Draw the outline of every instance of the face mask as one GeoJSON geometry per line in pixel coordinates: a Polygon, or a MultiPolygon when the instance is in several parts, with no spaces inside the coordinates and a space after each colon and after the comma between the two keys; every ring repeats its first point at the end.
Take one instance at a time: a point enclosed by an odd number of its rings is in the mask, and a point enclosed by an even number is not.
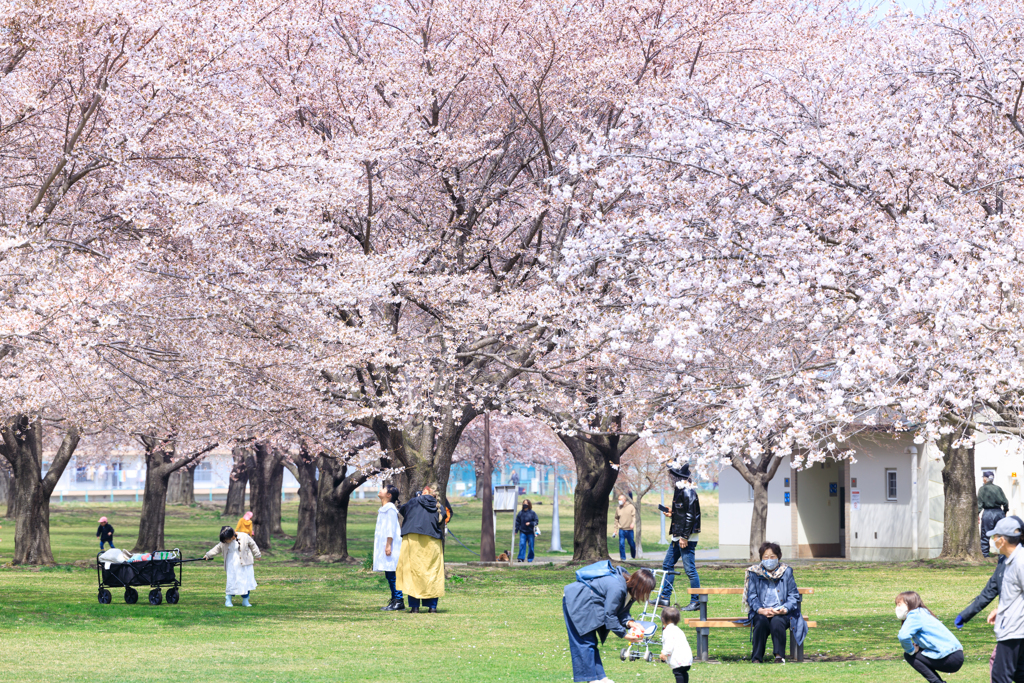
{"type": "Polygon", "coordinates": [[[904,621],[908,614],[908,608],[905,604],[901,604],[896,606],[895,611],[895,615],[899,621],[904,621]]]}
{"type": "Polygon", "coordinates": [[[1002,539],[998,536],[994,536],[991,538],[990,545],[995,551],[1000,554],[1002,549],[996,539],[1002,539]]]}
{"type": "Polygon", "coordinates": [[[761,561],[762,567],[768,571],[774,571],[778,566],[780,560],[772,558],[770,559],[765,559],[761,561]]]}

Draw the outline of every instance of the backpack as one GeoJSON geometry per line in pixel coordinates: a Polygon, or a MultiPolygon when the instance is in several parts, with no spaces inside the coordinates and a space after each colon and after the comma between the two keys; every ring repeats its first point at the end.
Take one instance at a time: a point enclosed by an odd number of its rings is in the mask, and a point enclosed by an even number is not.
{"type": "Polygon", "coordinates": [[[610,560],[603,560],[581,568],[575,572],[577,581],[583,583],[594,592],[596,592],[590,582],[601,577],[619,575],[622,570],[613,566],[610,560]]]}

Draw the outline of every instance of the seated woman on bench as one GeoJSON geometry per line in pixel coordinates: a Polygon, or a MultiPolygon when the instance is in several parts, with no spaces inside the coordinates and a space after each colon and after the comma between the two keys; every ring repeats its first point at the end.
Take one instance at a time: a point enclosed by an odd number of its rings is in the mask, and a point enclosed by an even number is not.
{"type": "Polygon", "coordinates": [[[751,625],[752,654],[751,661],[757,663],[763,662],[769,632],[772,640],[775,663],[784,663],[787,627],[796,642],[801,646],[807,633],[807,625],[801,614],[801,600],[791,567],[781,563],[781,548],[777,543],[765,542],[759,549],[760,563],[748,568],[745,575],[744,606],[748,608],[751,625]]]}

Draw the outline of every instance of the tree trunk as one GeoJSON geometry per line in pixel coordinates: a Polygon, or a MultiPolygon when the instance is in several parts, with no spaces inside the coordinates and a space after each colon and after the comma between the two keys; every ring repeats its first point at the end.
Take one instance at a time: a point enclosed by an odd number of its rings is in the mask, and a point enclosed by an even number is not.
{"type": "Polygon", "coordinates": [[[270,550],[273,525],[273,507],[271,503],[273,497],[271,482],[275,468],[275,459],[279,457],[277,451],[266,443],[257,443],[254,448],[254,464],[251,470],[249,479],[250,489],[250,506],[253,513],[253,537],[258,547],[262,550],[270,550]]]}
{"type": "Polygon", "coordinates": [[[53,565],[54,561],[50,544],[49,525],[49,506],[50,496],[79,443],[80,437],[78,429],[73,427],[67,430],[45,476],[42,475],[43,450],[42,424],[40,420],[19,415],[8,421],[1,428],[3,442],[0,451],[10,465],[16,481],[13,499],[16,511],[14,564],[53,565]]]}
{"type": "Polygon", "coordinates": [[[16,518],[18,495],[17,497],[16,479],[13,470],[5,470],[1,476],[8,482],[7,489],[7,501],[6,518],[12,519],[16,518]]]}
{"type": "Polygon", "coordinates": [[[635,492],[635,499],[634,503],[635,509],[635,527],[634,540],[636,548],[636,555],[641,558],[643,552],[642,545],[642,499],[645,494],[635,492]]]}
{"type": "Polygon", "coordinates": [[[573,436],[559,434],[560,439],[570,451],[576,464],[577,476],[574,505],[574,554],[571,562],[586,564],[609,558],[607,537],[609,498],[616,482],[621,455],[636,441],[636,437],[605,434],[590,436],[579,435],[573,436]]]}
{"type": "Polygon", "coordinates": [[[941,437],[936,444],[943,455],[944,466],[942,472],[944,495],[944,522],[943,545],[940,558],[980,560],[980,534],[977,513],[977,490],[975,484],[975,457],[973,445],[954,447],[954,442],[961,437],[955,432],[941,437]]]}
{"type": "Polygon", "coordinates": [[[252,459],[252,454],[250,449],[241,446],[237,446],[232,449],[233,464],[229,479],[227,496],[223,516],[229,519],[240,517],[245,513],[245,493],[249,478],[249,464],[252,459]]]}
{"type": "Polygon", "coordinates": [[[285,536],[282,525],[282,510],[284,459],[286,457],[282,452],[275,449],[275,460],[270,474],[269,483],[270,498],[269,502],[271,517],[271,535],[279,537],[285,536]]]}
{"type": "Polygon", "coordinates": [[[298,526],[296,540],[292,550],[301,553],[312,553],[316,551],[317,531],[317,500],[318,496],[317,463],[318,458],[310,454],[304,447],[297,457],[293,459],[295,470],[294,474],[299,483],[299,491],[298,526]]]}
{"type": "Polygon", "coordinates": [[[754,498],[749,540],[749,560],[755,562],[759,560],[758,550],[766,539],[766,530],[768,506],[767,499],[767,492],[769,483],[775,476],[781,464],[783,459],[772,455],[770,450],[766,449],[756,463],[741,456],[734,456],[731,460],[732,467],[738,471],[743,478],[754,490],[754,498]]]}
{"type": "Polygon", "coordinates": [[[9,495],[11,492],[10,482],[13,477],[13,473],[9,471],[6,467],[0,466],[0,504],[9,504],[9,495]]]}
{"type": "Polygon", "coordinates": [[[167,504],[195,505],[194,486],[194,481],[195,467],[183,467],[172,474],[168,483],[167,504]]]}
{"type": "Polygon", "coordinates": [[[172,438],[165,438],[150,434],[140,437],[145,448],[146,478],[138,537],[133,552],[147,553],[165,549],[164,530],[167,494],[170,477],[173,473],[196,462],[202,456],[217,447],[215,443],[191,455],[175,460],[176,446],[172,438]]]}
{"type": "Polygon", "coordinates": [[[320,458],[320,472],[316,511],[316,555],[322,559],[334,561],[353,562],[347,550],[347,523],[348,511],[351,494],[368,479],[366,474],[358,470],[348,476],[348,467],[334,458],[325,456],[320,458]]]}
{"type": "Polygon", "coordinates": [[[491,458],[490,447],[489,413],[484,413],[484,448],[482,458],[482,471],[477,471],[477,493],[482,501],[481,534],[480,549],[480,561],[491,562],[496,560],[494,519],[493,506],[493,490],[491,485],[493,473],[493,462],[491,458]]]}

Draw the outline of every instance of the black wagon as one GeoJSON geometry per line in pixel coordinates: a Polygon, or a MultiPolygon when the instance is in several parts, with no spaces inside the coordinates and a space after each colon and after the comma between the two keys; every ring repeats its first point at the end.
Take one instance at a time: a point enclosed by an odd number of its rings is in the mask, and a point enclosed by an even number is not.
{"type": "Polygon", "coordinates": [[[142,586],[150,586],[149,603],[153,605],[160,605],[164,599],[170,604],[177,604],[179,600],[179,589],[181,585],[182,556],[180,550],[176,548],[171,551],[159,551],[151,554],[151,559],[120,563],[108,563],[101,560],[97,553],[98,597],[100,604],[110,604],[112,600],[111,589],[124,588],[124,599],[127,604],[135,604],[138,600],[138,592],[135,587],[142,586]],[[169,587],[164,597],[161,589],[169,587]]]}

